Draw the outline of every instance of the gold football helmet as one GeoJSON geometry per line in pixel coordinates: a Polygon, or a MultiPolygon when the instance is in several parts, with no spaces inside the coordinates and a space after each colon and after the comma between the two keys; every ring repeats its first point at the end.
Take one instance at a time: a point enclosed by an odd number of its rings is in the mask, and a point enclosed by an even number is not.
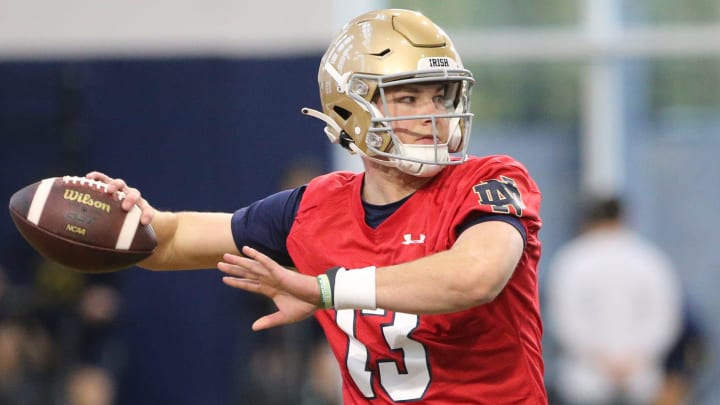
{"type": "Polygon", "coordinates": [[[370,12],[355,18],[344,26],[321,60],[318,77],[323,112],[303,108],[304,113],[323,120],[326,124],[325,133],[333,143],[338,143],[353,153],[357,153],[416,176],[427,177],[437,173],[445,166],[464,162],[467,158],[467,148],[471,130],[470,93],[474,81],[471,71],[464,69],[460,58],[447,34],[427,17],[417,12],[398,9],[390,9],[370,12]],[[438,83],[445,85],[445,113],[407,116],[390,116],[386,107],[382,112],[378,107],[378,101],[385,106],[385,88],[392,86],[417,84],[438,83]],[[405,145],[397,138],[392,127],[393,120],[432,120],[434,143],[422,145],[405,145]],[[439,137],[437,122],[440,118],[449,121],[449,133],[439,137]]]}

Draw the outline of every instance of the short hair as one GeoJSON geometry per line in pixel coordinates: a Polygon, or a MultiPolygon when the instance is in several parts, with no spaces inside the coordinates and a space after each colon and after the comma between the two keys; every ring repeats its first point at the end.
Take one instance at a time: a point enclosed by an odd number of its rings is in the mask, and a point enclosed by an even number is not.
{"type": "Polygon", "coordinates": [[[608,197],[595,197],[588,199],[583,210],[583,219],[585,223],[589,223],[608,220],[620,220],[623,214],[623,204],[621,198],[617,196],[610,196],[608,197]]]}

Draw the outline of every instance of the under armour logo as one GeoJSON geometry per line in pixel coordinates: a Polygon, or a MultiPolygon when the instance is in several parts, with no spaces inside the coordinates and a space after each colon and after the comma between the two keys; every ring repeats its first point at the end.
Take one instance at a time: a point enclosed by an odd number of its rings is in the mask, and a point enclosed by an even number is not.
{"type": "Polygon", "coordinates": [[[424,243],[426,236],[425,234],[420,234],[420,235],[419,239],[412,239],[412,234],[404,234],[403,236],[403,240],[402,244],[405,245],[416,244],[420,244],[424,243]]]}

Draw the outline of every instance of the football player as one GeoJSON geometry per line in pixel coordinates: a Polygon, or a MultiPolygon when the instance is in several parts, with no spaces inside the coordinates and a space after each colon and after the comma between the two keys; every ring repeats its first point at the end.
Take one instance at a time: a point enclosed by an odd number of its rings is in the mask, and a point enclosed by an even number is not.
{"type": "Polygon", "coordinates": [[[302,186],[267,197],[233,213],[159,212],[123,181],[94,171],[87,176],[110,183],[107,191],[124,190],[128,196],[123,204],[129,209],[136,202],[143,210],[142,221],[155,227],[159,244],[155,254],[140,265],[152,269],[220,268],[225,284],[272,298],[278,310],[255,321],[254,331],[296,322],[314,315],[321,325],[341,368],[344,403],[519,404],[546,404],[541,351],[542,324],[539,311],[537,266],[540,256],[540,191],[522,164],[508,156],[471,157],[466,153],[471,130],[470,95],[474,81],[445,32],[421,13],[394,9],[365,13],[346,24],[320,61],[318,78],[322,111],[303,109],[306,114],[324,120],[327,138],[363,160],[364,173],[335,172],[320,176],[302,186]]]}

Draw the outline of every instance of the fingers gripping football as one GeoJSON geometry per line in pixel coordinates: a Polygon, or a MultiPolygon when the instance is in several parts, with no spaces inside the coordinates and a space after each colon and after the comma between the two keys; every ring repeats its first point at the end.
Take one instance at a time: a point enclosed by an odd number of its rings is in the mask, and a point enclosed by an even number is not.
{"type": "Polygon", "coordinates": [[[140,221],[143,225],[147,225],[151,223],[154,215],[154,209],[142,196],[140,192],[137,188],[129,187],[123,179],[119,178],[112,178],[105,174],[97,171],[93,171],[86,174],[87,178],[107,184],[107,192],[111,194],[117,192],[123,193],[124,197],[121,205],[124,210],[129,210],[136,205],[141,209],[142,213],[140,221]]]}

